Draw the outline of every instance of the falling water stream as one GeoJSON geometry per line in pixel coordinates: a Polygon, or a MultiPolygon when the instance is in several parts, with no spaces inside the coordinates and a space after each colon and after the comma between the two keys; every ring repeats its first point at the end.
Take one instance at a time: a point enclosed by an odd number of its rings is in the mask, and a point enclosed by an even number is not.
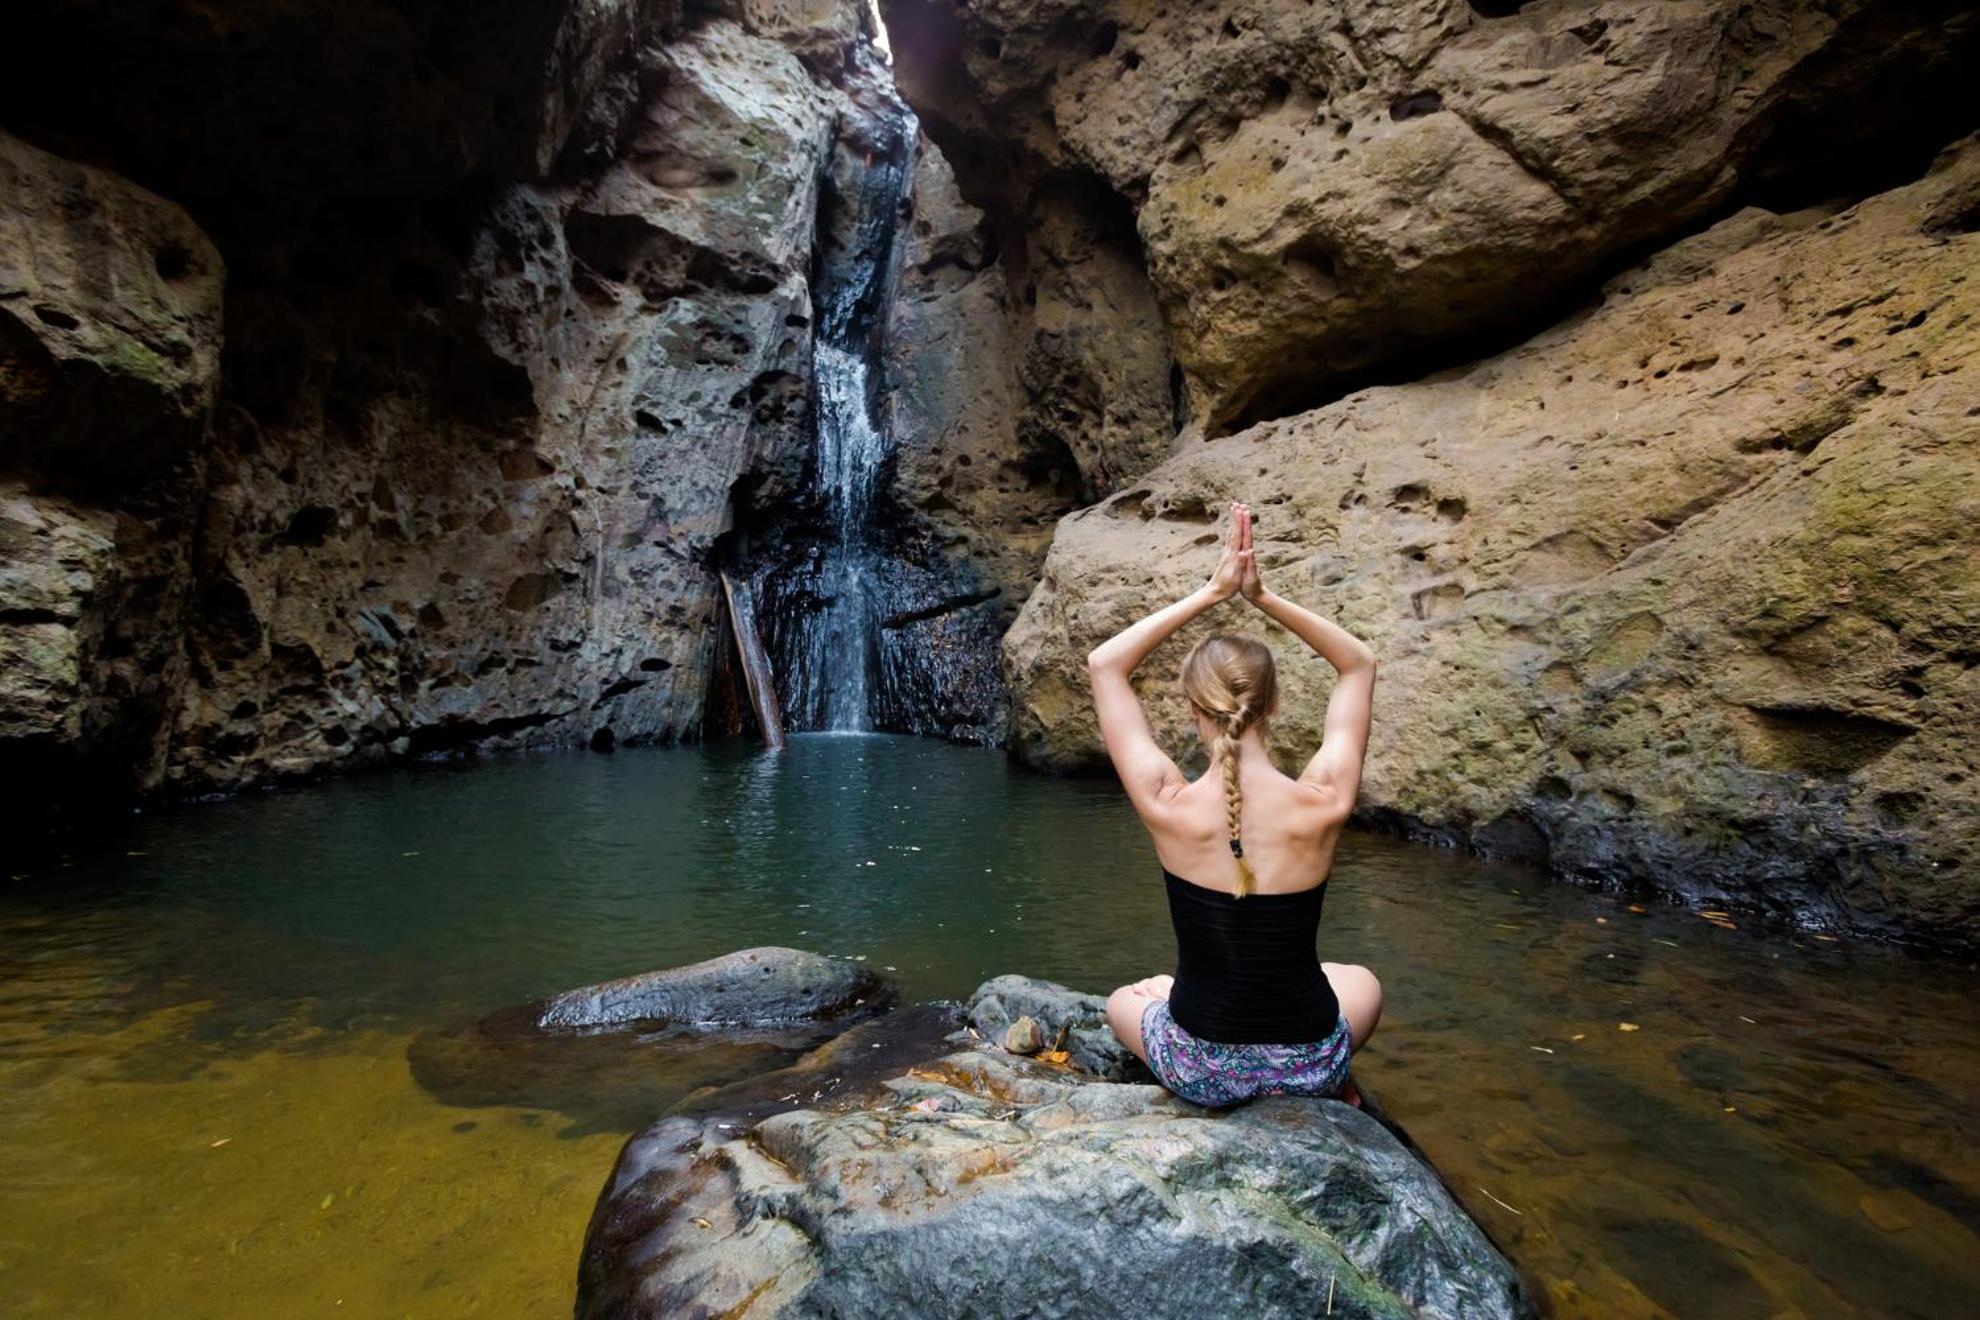
{"type": "Polygon", "coordinates": [[[821,341],[815,349],[818,430],[817,473],[836,539],[825,550],[819,584],[826,603],[810,626],[807,651],[792,675],[804,697],[801,711],[807,727],[826,730],[863,730],[871,727],[870,692],[874,658],[874,608],[871,588],[876,551],[870,536],[879,467],[886,458],[887,442],[871,416],[868,362],[857,352],[821,341]]]}
{"type": "Polygon", "coordinates": [[[878,526],[882,477],[891,452],[890,437],[875,418],[875,386],[896,259],[898,222],[912,178],[916,119],[897,99],[869,115],[856,141],[844,141],[826,209],[837,241],[820,243],[821,259],[814,281],[817,319],[813,350],[815,447],[812,467],[817,501],[823,511],[823,536],[810,585],[811,607],[787,628],[778,664],[793,727],[810,730],[860,731],[874,728],[872,693],[878,657],[876,594],[886,551],[878,526]]]}

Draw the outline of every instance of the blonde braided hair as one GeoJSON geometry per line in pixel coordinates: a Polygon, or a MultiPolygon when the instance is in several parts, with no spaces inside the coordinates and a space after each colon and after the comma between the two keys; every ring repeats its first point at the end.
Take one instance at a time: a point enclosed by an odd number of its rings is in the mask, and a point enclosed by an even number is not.
{"type": "Polygon", "coordinates": [[[1261,640],[1243,634],[1217,633],[1204,639],[1192,648],[1181,664],[1180,681],[1191,706],[1219,724],[1219,732],[1212,744],[1211,753],[1222,761],[1230,845],[1239,872],[1234,894],[1240,898],[1254,891],[1255,876],[1243,855],[1241,834],[1243,799],[1239,768],[1239,739],[1271,709],[1276,695],[1276,672],[1271,652],[1261,640]]]}

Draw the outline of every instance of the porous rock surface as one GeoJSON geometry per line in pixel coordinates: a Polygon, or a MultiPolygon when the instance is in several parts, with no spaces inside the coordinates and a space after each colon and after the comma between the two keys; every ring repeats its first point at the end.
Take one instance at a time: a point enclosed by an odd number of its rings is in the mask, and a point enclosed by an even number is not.
{"type": "MultiPolygon", "coordinates": [[[[656,1123],[628,1143],[599,1202],[581,1261],[578,1315],[591,1318],[734,1313],[1092,1316],[1141,1315],[1528,1316],[1534,1310],[1517,1276],[1420,1157],[1376,1117],[1336,1101],[1275,1099],[1220,1112],[1194,1108],[1153,1085],[1104,1081],[1079,1067],[1023,1059],[961,1034],[952,1049],[866,1089],[838,1092],[829,1106],[723,1113],[719,1098],[656,1123]]],[[[975,1023],[991,997],[1036,1008],[1041,1024],[1092,1023],[1095,1000],[1047,983],[1005,976],[979,990],[967,1010],[975,1023]]],[[[854,1068],[864,1042],[825,1047],[827,1069],[854,1068]]]]}
{"type": "MultiPolygon", "coordinates": [[[[1746,189],[1830,194],[1851,187],[1845,176],[1919,167],[1973,110],[1965,71],[1980,43],[1980,21],[1970,9],[1929,3],[1804,5],[1793,0],[1606,0],[1599,4],[1462,0],[1158,3],[1117,0],[1009,0],[961,6],[946,0],[889,0],[883,5],[908,98],[981,199],[1044,247],[1065,226],[1040,215],[1066,202],[1141,260],[1180,367],[1193,429],[1208,435],[1312,405],[1334,380],[1368,368],[1415,375],[1402,354],[1526,324],[1613,254],[1674,232],[1746,189]]],[[[1075,313],[1090,327],[1123,323],[1119,307],[1083,307],[1075,313]]]]}
{"type": "MultiPolygon", "coordinates": [[[[801,482],[808,455],[813,270],[828,224],[820,198],[885,79],[856,0],[540,3],[470,19],[430,5],[252,3],[219,14],[169,5],[138,13],[86,0],[34,0],[16,19],[15,37],[38,59],[0,91],[0,145],[0,655],[0,758],[58,801],[148,791],[196,792],[470,746],[668,741],[701,732],[722,623],[716,574],[735,540],[738,488],[772,511],[801,482]]],[[[996,598],[993,625],[968,640],[989,692],[971,707],[1004,724],[994,640],[1014,613],[1067,496],[1020,514],[1031,539],[978,585],[966,557],[990,542],[957,514],[926,545],[934,600],[996,598]]]]}
{"type": "Polygon", "coordinates": [[[223,261],[185,210],[107,171],[66,161],[0,132],[0,421],[0,576],[0,741],[40,758],[77,743],[100,743],[154,774],[164,709],[183,670],[175,637],[186,606],[191,524],[153,516],[158,507],[186,504],[202,477],[204,431],[219,387],[223,261]],[[31,483],[23,473],[39,469],[45,479],[31,483]]]}
{"type": "MultiPolygon", "coordinates": [[[[1101,756],[1082,665],[1088,647],[1207,578],[1226,500],[1250,503],[1266,585],[1334,617],[1370,642],[1381,659],[1362,816],[1590,877],[1772,911],[1817,925],[1905,928],[1918,939],[1980,939],[1980,765],[1973,736],[1980,683],[1980,142],[1952,147],[1925,179],[1839,210],[1743,211],[1610,280],[1597,303],[1507,353],[1409,385],[1375,389],[1193,449],[1060,525],[1042,581],[1006,640],[1022,755],[1046,767],[1097,764],[1101,756]]],[[[1149,660],[1144,691],[1159,737],[1180,757],[1191,750],[1172,676],[1183,649],[1212,627],[1265,633],[1279,658],[1283,705],[1272,736],[1287,765],[1316,748],[1332,670],[1267,620],[1234,602],[1191,626],[1149,660]]]]}

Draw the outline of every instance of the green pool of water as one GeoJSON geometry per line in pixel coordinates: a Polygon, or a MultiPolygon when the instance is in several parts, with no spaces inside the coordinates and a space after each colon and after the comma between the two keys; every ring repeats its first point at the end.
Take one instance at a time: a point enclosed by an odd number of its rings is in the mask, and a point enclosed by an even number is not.
{"type": "MultiPolygon", "coordinates": [[[[423,1084],[411,1061],[425,1042],[493,1009],[579,983],[765,943],[793,944],[894,969],[908,997],[963,995],[987,975],[1016,970],[1100,991],[1167,967],[1172,949],[1156,862],[1132,814],[1113,787],[1012,772],[999,754],[911,739],[816,736],[771,755],[743,745],[511,759],[398,772],[157,814],[13,877],[0,899],[0,1314],[229,1316],[568,1315],[579,1243],[597,1191],[632,1122],[623,1077],[515,1077],[491,1088],[423,1084]]],[[[1532,872],[1356,833],[1342,844],[1322,934],[1322,956],[1373,966],[1388,991],[1387,1019],[1356,1067],[1560,1315],[1965,1314],[1980,1287],[1980,974],[1845,944],[1720,929],[1693,915],[1550,884],[1532,872]]],[[[655,1101],[763,1063],[745,1050],[656,1062],[655,1101]]]]}

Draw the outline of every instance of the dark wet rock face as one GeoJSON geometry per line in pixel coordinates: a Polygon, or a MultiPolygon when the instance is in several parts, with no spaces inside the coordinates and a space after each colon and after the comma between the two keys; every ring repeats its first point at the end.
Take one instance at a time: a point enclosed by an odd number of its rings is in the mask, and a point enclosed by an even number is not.
{"type": "Polygon", "coordinates": [[[890,1005],[894,993],[884,977],[855,963],[790,948],[764,947],[740,951],[692,965],[623,978],[560,993],[532,1010],[536,1027],[549,1032],[620,1028],[634,1025],[712,1030],[784,1027],[871,1015],[890,1005]]]}
{"type": "Polygon", "coordinates": [[[194,791],[479,746],[664,742],[697,732],[720,614],[714,562],[738,478],[806,449],[810,286],[820,175],[831,155],[849,66],[870,60],[858,5],[696,7],[640,0],[587,5],[548,0],[471,18],[429,5],[241,5],[221,21],[195,8],[33,0],[12,32],[35,65],[0,89],[7,181],[0,244],[0,462],[7,555],[29,571],[0,580],[0,651],[23,658],[23,680],[0,686],[0,760],[58,755],[98,769],[110,789],[194,791]]]}
{"type": "MultiPolygon", "coordinates": [[[[721,1111],[720,1098],[662,1120],[629,1142],[599,1202],[581,1263],[578,1315],[591,1318],[723,1313],[746,1305],[753,1314],[1114,1316],[1175,1314],[1181,1295],[1195,1314],[1496,1317],[1534,1314],[1516,1274],[1421,1159],[1377,1118],[1335,1101],[1279,1099],[1218,1113],[1185,1104],[1153,1085],[1107,1082],[1076,1066],[1019,1058],[966,1031],[885,1080],[781,1113],[721,1111]]],[[[966,1009],[970,1023],[997,1023],[1021,1004],[1051,1035],[1081,1029],[1097,1000],[1048,984],[1006,976],[981,988],[966,1009]]],[[[852,1033],[820,1052],[860,1055],[852,1033]]]]}

